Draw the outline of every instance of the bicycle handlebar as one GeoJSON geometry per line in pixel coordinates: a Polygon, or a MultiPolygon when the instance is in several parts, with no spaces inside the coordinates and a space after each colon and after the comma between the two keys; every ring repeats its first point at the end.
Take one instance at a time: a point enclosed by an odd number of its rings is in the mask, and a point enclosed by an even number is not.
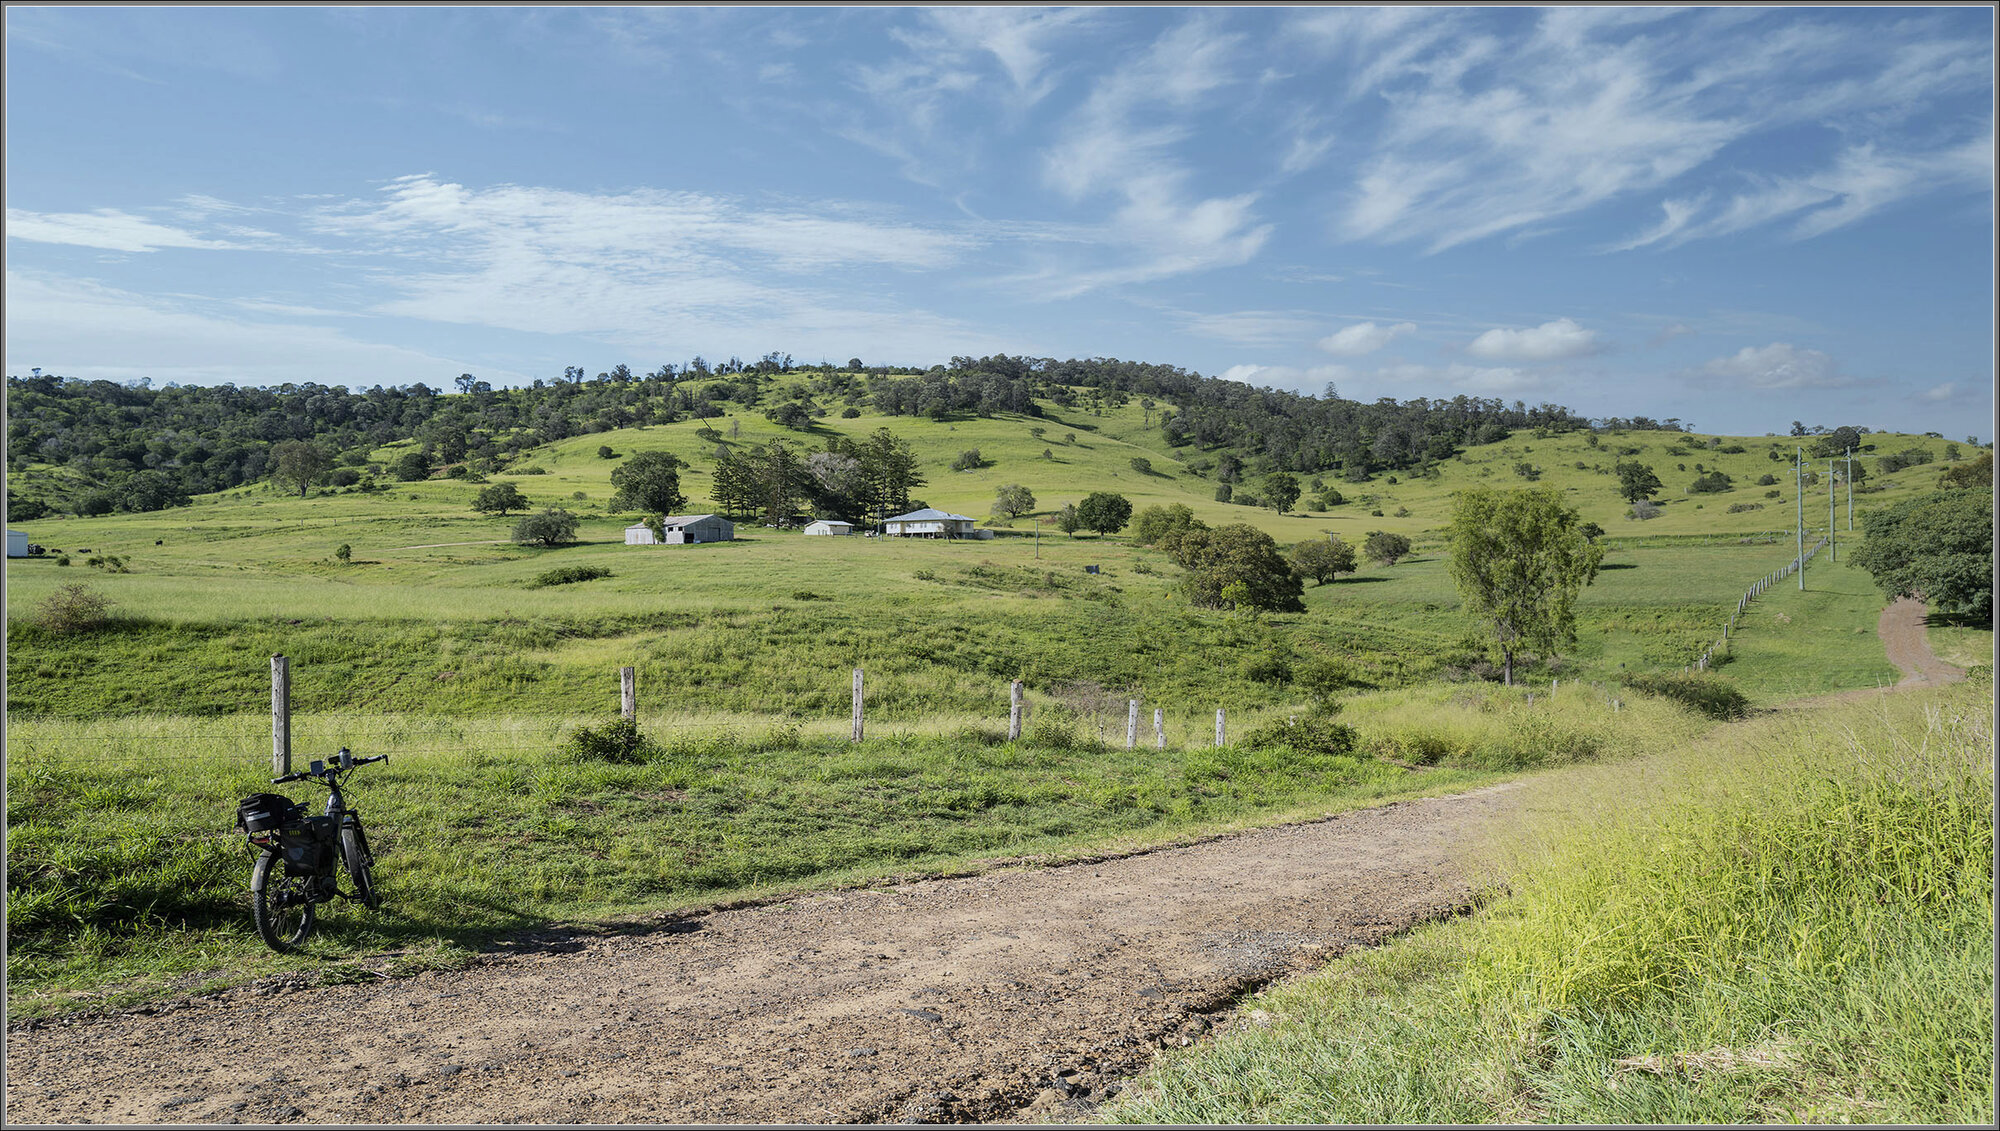
{"type": "MultiPolygon", "coordinates": [[[[330,780],[337,775],[363,765],[388,760],[389,754],[363,758],[350,758],[344,767],[338,762],[330,766],[321,765],[318,769],[295,772],[271,779],[273,784],[282,784],[300,781],[319,779],[330,780]]],[[[344,755],[348,753],[344,747],[340,753],[344,755]]]]}

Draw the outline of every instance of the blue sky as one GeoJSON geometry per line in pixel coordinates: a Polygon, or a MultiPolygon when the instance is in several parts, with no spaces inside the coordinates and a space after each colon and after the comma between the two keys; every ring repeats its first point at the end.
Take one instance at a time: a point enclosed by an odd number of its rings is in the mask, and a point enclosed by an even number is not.
{"type": "Polygon", "coordinates": [[[1367,399],[1466,395],[1563,404],[1589,415],[1677,417],[1704,431],[1759,434],[1803,422],[1991,437],[1993,413],[1993,11],[1986,6],[1913,8],[127,8],[7,8],[6,372],[198,383],[446,384],[463,371],[500,384],[729,355],[926,365],[958,355],[1106,356],[1169,363],[1254,384],[1367,399]]]}

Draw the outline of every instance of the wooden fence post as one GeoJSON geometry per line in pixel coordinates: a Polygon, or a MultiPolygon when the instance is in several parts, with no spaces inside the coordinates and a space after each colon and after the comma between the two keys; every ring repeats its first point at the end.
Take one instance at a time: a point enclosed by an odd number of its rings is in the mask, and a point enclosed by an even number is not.
{"type": "Polygon", "coordinates": [[[1156,708],[1154,712],[1154,726],[1156,733],[1157,749],[1165,750],[1166,738],[1164,726],[1164,709],[1156,708]]]}
{"type": "Polygon", "coordinates": [[[284,655],[274,654],[271,658],[272,689],[271,694],[273,738],[273,777],[283,776],[291,772],[291,733],[289,713],[289,690],[290,686],[288,660],[284,655]]]}
{"type": "Polygon", "coordinates": [[[620,669],[621,698],[621,714],[624,719],[636,721],[636,675],[634,666],[627,666],[620,669]]]}
{"type": "Polygon", "coordinates": [[[1218,708],[1216,714],[1215,737],[1215,746],[1220,747],[1225,745],[1226,727],[1226,713],[1224,708],[1218,708]]]}
{"type": "Polygon", "coordinates": [[[1010,710],[1008,734],[1008,741],[1015,741],[1020,738],[1022,729],[1023,703],[1023,685],[1020,680],[1012,681],[1010,695],[1010,710]]]}
{"type": "Polygon", "coordinates": [[[1139,699],[1132,699],[1128,701],[1127,737],[1127,750],[1135,749],[1138,731],[1139,711],[1139,699]]]}
{"type": "Polygon", "coordinates": [[[863,739],[863,670],[858,668],[853,671],[853,693],[851,741],[858,743],[863,739]]]}

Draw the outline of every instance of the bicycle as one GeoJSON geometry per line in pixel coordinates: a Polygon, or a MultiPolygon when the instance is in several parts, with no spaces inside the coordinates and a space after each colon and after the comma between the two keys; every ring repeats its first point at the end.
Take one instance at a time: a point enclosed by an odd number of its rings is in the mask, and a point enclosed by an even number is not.
{"type": "Polygon", "coordinates": [[[258,853],[250,883],[252,919],[265,944],[282,954],[301,945],[316,927],[318,905],[337,899],[357,901],[373,911],[382,903],[372,877],[373,857],[357,810],[348,808],[340,781],[361,765],[387,760],[388,754],[356,759],[342,746],[331,765],[315,759],[307,770],[272,778],[273,785],[312,780],[330,789],[323,816],[308,816],[305,806],[279,794],[262,793],[243,799],[238,808],[238,827],[245,832],[250,847],[258,853]],[[342,864],[355,889],[352,893],[339,890],[337,866],[342,864]]]}

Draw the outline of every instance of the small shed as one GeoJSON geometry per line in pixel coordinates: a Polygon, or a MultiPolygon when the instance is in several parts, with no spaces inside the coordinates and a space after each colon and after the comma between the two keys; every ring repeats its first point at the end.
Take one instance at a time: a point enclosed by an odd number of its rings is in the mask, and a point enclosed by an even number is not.
{"type": "Polygon", "coordinates": [[[27,532],[7,529],[7,557],[29,557],[29,538],[27,532]]]}
{"type": "Polygon", "coordinates": [[[658,541],[650,527],[644,523],[626,527],[625,532],[625,545],[655,545],[658,541]]]}
{"type": "Polygon", "coordinates": [[[818,520],[807,525],[802,532],[807,535],[828,536],[839,536],[852,535],[854,524],[839,520],[818,520]]]}
{"type": "Polygon", "coordinates": [[[695,544],[734,540],[734,524],[714,513],[705,515],[665,516],[662,521],[665,544],[695,544]]]}

